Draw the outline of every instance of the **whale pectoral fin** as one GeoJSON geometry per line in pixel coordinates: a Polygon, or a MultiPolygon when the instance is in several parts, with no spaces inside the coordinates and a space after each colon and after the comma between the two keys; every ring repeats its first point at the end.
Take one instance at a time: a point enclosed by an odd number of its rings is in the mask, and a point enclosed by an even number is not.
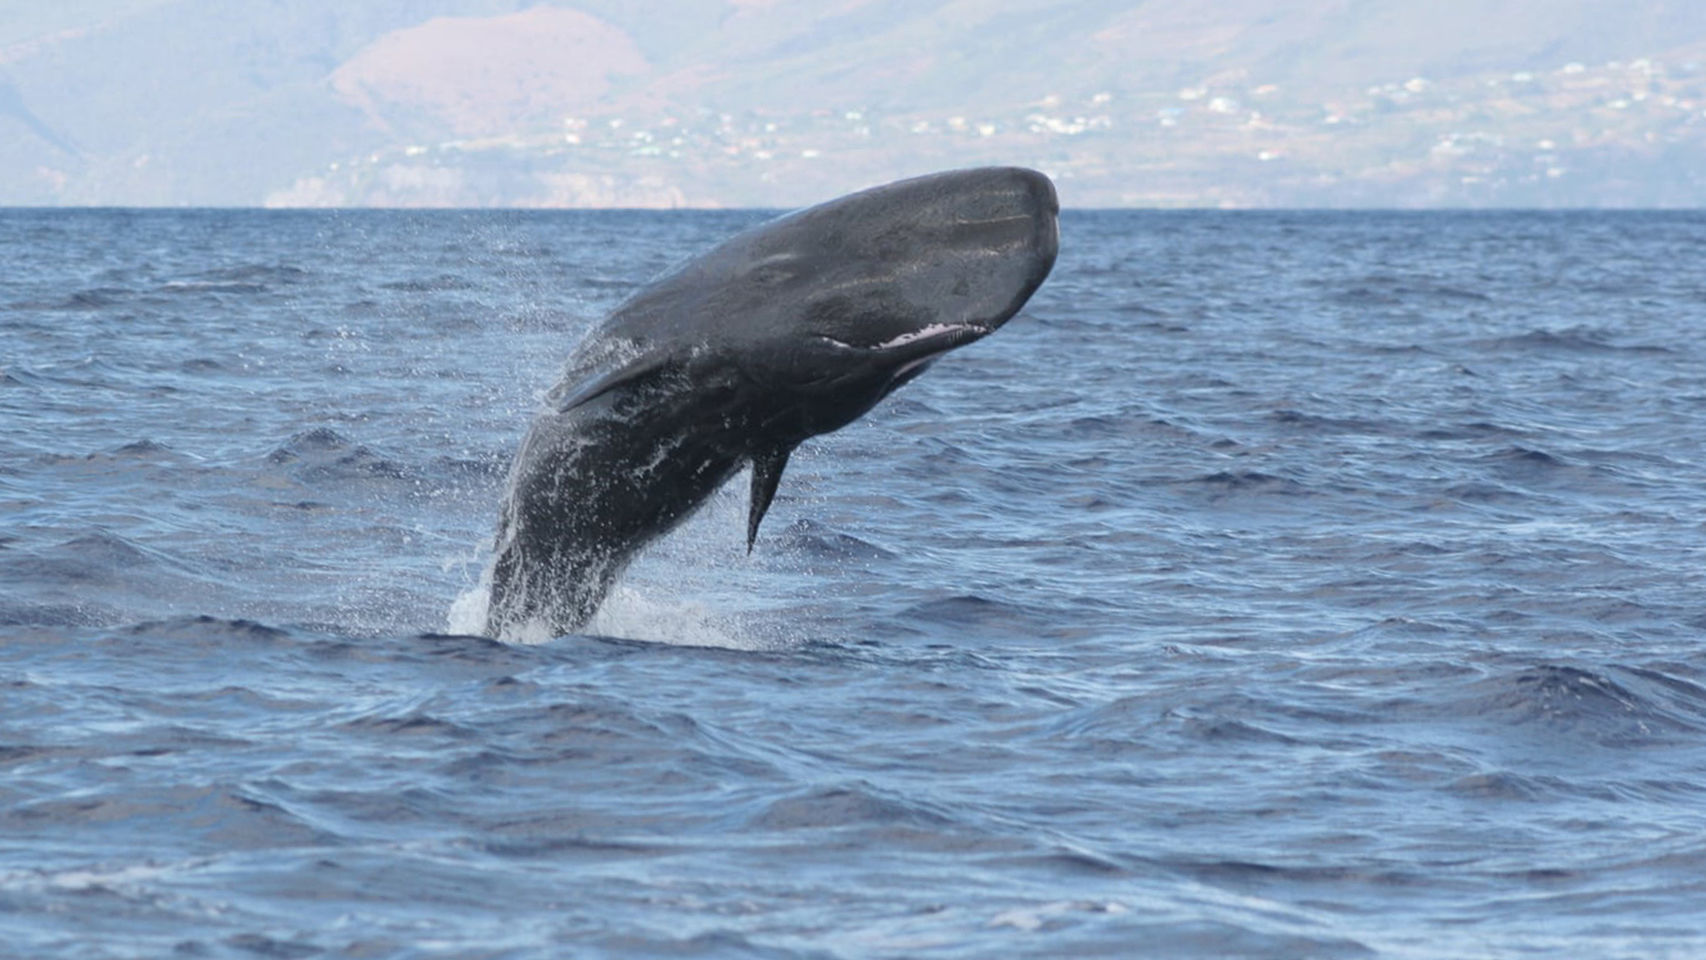
{"type": "Polygon", "coordinates": [[[552,391],[548,398],[552,406],[560,413],[565,413],[574,408],[585,404],[612,391],[638,382],[664,370],[667,364],[663,359],[653,356],[645,356],[593,379],[560,386],[552,391]]]}
{"type": "Polygon", "coordinates": [[[759,526],[773,499],[791,453],[791,447],[753,455],[752,460],[751,492],[747,533],[748,553],[752,551],[759,526]]]}

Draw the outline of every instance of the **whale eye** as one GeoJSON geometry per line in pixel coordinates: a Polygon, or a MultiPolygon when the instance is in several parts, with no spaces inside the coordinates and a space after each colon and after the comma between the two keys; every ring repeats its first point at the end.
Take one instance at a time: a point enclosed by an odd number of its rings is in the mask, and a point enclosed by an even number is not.
{"type": "Polygon", "coordinates": [[[779,286],[795,278],[800,271],[799,257],[791,253],[780,253],[760,259],[748,266],[744,272],[746,278],[759,285],[769,287],[779,286]]]}
{"type": "Polygon", "coordinates": [[[748,275],[752,281],[763,286],[778,286],[792,279],[795,275],[792,270],[778,266],[764,266],[753,271],[748,275]]]}

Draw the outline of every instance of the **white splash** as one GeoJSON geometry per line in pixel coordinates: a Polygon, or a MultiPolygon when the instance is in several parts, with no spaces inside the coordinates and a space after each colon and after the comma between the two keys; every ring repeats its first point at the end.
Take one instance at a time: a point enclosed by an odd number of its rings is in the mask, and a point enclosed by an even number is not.
{"type": "Polygon", "coordinates": [[[589,634],[681,646],[714,647],[743,650],[759,649],[769,645],[740,634],[726,616],[703,604],[679,600],[670,600],[649,596],[632,587],[617,585],[582,631],[589,634]]]}
{"type": "MultiPolygon", "coordinates": [[[[607,596],[591,620],[578,633],[682,646],[695,646],[745,650],[767,649],[777,646],[777,641],[747,635],[731,617],[704,604],[656,597],[620,583],[607,596]]],[[[489,566],[478,584],[456,597],[447,613],[447,633],[463,635],[484,635],[489,606],[491,570],[489,566]]],[[[534,645],[555,641],[559,635],[542,619],[508,626],[499,640],[505,644],[534,645]]]]}
{"type": "Polygon", "coordinates": [[[490,565],[480,582],[456,598],[448,610],[446,631],[451,634],[464,635],[479,635],[483,633],[489,609],[490,589],[490,565]]]}

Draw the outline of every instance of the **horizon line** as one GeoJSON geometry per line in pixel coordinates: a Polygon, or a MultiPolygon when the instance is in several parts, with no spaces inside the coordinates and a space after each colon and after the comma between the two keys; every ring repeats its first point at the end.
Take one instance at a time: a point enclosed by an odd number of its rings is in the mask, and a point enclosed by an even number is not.
{"type": "MultiPolygon", "coordinates": [[[[411,213],[663,213],[789,212],[811,206],[761,206],[691,205],[667,206],[567,206],[545,205],[458,206],[410,205],[289,206],[258,204],[0,204],[0,212],[186,212],[351,213],[362,212],[411,213]]],[[[1128,212],[1291,213],[1551,213],[1673,213],[1706,212],[1706,202],[1698,205],[1576,205],[1542,206],[1524,205],[1430,206],[1328,205],[1274,206],[1207,204],[1062,205],[1062,212],[1087,213],[1128,212]]]]}

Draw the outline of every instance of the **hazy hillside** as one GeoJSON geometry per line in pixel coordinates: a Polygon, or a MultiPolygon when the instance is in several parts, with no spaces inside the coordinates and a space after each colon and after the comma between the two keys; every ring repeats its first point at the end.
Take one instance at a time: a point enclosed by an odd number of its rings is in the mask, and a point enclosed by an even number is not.
{"type": "Polygon", "coordinates": [[[286,4],[213,0],[59,0],[0,12],[0,203],[531,205],[793,205],[908,172],[986,162],[1024,162],[1052,173],[1070,204],[1387,205],[1698,205],[1706,203],[1706,4],[1664,0],[1228,0],[1203,5],[1157,0],[571,0],[548,4],[494,0],[297,0],[286,4]]]}

